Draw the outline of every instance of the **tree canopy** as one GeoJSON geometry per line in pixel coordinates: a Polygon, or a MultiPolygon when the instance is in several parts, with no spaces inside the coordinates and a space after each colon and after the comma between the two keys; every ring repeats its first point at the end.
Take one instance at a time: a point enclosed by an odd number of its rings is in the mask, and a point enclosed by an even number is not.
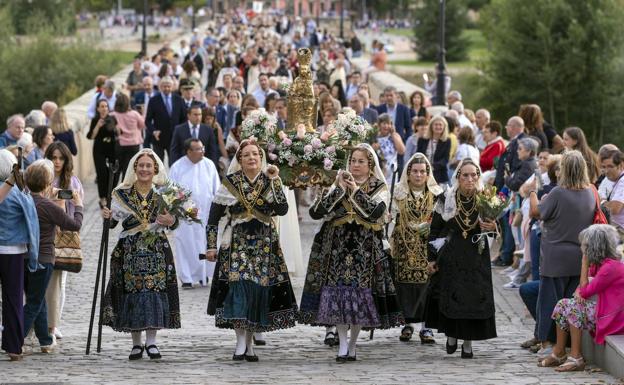
{"type": "MultiPolygon", "coordinates": [[[[423,0],[421,6],[416,11],[416,24],[414,28],[417,48],[416,50],[421,60],[429,61],[433,61],[437,59],[439,34],[439,0],[423,0]]],[[[462,32],[467,24],[467,10],[464,0],[452,0],[446,2],[445,17],[445,39],[446,59],[449,61],[460,61],[467,59],[468,45],[468,41],[462,36],[462,32]]]]}

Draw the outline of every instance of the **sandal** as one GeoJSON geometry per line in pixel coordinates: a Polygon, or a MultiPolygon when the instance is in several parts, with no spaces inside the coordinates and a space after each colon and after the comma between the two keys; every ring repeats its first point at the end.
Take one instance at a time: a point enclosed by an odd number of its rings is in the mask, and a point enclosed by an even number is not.
{"type": "Polygon", "coordinates": [[[538,367],[554,367],[559,366],[566,362],[567,356],[565,353],[560,357],[556,357],[555,353],[551,353],[550,355],[538,362],[538,367]]]}
{"type": "Polygon", "coordinates": [[[327,332],[324,340],[324,344],[330,346],[335,346],[338,342],[338,338],[336,334],[336,333],[329,331],[331,332],[327,332]]]}
{"type": "Polygon", "coordinates": [[[562,364],[555,368],[555,371],[560,372],[565,372],[582,371],[585,369],[586,363],[583,357],[575,358],[571,356],[568,356],[566,361],[562,364]]]}
{"type": "Polygon", "coordinates": [[[410,341],[413,334],[414,330],[412,326],[406,325],[406,327],[405,325],[401,331],[401,334],[399,338],[401,342],[406,342],[410,341]]]}
{"type": "Polygon", "coordinates": [[[13,353],[8,353],[8,355],[10,359],[10,361],[19,361],[23,360],[23,354],[13,353]]]}

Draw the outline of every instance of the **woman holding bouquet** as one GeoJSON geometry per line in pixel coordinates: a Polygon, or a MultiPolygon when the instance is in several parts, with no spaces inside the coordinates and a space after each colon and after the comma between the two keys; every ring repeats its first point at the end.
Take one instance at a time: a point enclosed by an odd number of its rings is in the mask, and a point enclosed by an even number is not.
{"type": "Polygon", "coordinates": [[[234,329],[237,342],[232,360],[254,362],[259,360],[254,353],[253,332],[266,332],[295,326],[298,309],[290,281],[287,267],[280,246],[279,237],[273,217],[286,215],[288,206],[277,167],[267,166],[265,153],[254,140],[248,139],[242,141],[211,206],[207,229],[207,260],[217,261],[208,306],[208,315],[215,315],[216,327],[234,329]],[[221,226],[220,248],[217,254],[217,235],[221,226]]]}
{"type": "Polygon", "coordinates": [[[401,332],[400,340],[406,342],[410,340],[415,329],[416,323],[423,323],[419,335],[422,344],[435,343],[431,329],[424,328],[424,311],[429,282],[428,261],[428,240],[429,228],[434,206],[438,196],[444,191],[437,184],[433,176],[433,171],[426,155],[417,152],[407,162],[395,191],[392,214],[396,224],[393,231],[391,240],[394,265],[394,277],[399,301],[406,323],[401,332]]]}
{"type": "Polygon", "coordinates": [[[171,329],[180,328],[180,317],[177,279],[171,247],[164,232],[165,229],[175,229],[179,223],[177,218],[161,209],[159,195],[154,187],[166,184],[167,178],[163,163],[151,149],[143,149],[131,159],[123,181],[113,192],[111,209],[103,208],[102,217],[111,219],[111,229],[121,222],[123,228],[118,242],[112,253],[110,277],[104,300],[104,314],[103,323],[118,331],[131,333],[133,345],[129,359],[134,360],[142,358],[145,349],[150,359],[161,359],[161,354],[156,344],[156,330],[167,328],[171,329]],[[142,331],[146,334],[145,344],[142,343],[142,331]],[[158,235],[154,241],[154,234],[158,235]]]}
{"type": "Polygon", "coordinates": [[[473,358],[471,341],[488,339],[497,337],[495,322],[495,311],[487,237],[481,233],[495,231],[496,226],[493,220],[481,221],[477,204],[477,195],[483,190],[480,167],[470,158],[465,158],[459,164],[452,178],[452,186],[436,204],[429,235],[429,267],[431,272],[438,272],[431,278],[434,289],[428,299],[427,307],[426,326],[435,328],[447,335],[446,350],[448,354],[452,354],[457,350],[458,338],[463,340],[461,358],[473,358]]]}
{"type": "Polygon", "coordinates": [[[404,321],[398,303],[391,273],[389,256],[383,245],[384,235],[384,225],[388,219],[389,192],[375,152],[369,144],[360,144],[353,151],[348,161],[349,172],[339,173],[334,184],[322,193],[309,212],[313,219],[324,219],[324,223],[314,239],[302,299],[300,320],[305,323],[315,325],[336,326],[339,338],[339,350],[336,362],[356,361],[356,341],[362,327],[373,328],[388,328],[400,325],[404,321]],[[346,337],[350,327],[350,339],[346,337]]]}

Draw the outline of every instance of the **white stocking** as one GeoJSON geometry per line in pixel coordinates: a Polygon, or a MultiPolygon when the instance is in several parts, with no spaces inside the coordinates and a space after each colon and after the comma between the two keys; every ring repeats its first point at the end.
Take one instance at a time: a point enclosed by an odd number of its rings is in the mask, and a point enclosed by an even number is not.
{"type": "Polygon", "coordinates": [[[253,342],[253,338],[254,334],[252,331],[245,331],[245,341],[247,349],[247,355],[252,356],[254,355],[254,351],[253,346],[254,346],[253,342]]]}
{"type": "Polygon", "coordinates": [[[241,355],[245,353],[246,349],[245,334],[245,330],[241,329],[235,329],[236,337],[236,347],[235,354],[237,355],[241,355]]]}
{"type": "Polygon", "coordinates": [[[257,341],[264,341],[265,339],[263,333],[257,333],[259,332],[255,333],[254,332],[254,336],[257,341]]]}
{"type": "Polygon", "coordinates": [[[456,345],[457,343],[457,339],[452,337],[448,337],[447,335],[448,344],[452,346],[456,345]]]}
{"type": "Polygon", "coordinates": [[[339,325],[336,325],[336,329],[339,337],[339,350],[338,355],[340,356],[344,356],[348,354],[348,340],[347,336],[348,326],[349,325],[343,324],[339,325]]]}
{"type": "Polygon", "coordinates": [[[361,325],[351,325],[350,336],[348,347],[348,354],[353,357],[356,356],[356,343],[361,329],[361,325]]]}
{"type": "MultiPolygon", "coordinates": [[[[142,346],[142,332],[138,331],[139,332],[131,332],[133,346],[142,346]]],[[[135,354],[139,352],[139,349],[133,349],[131,354],[135,354]]]]}
{"type": "MultiPolygon", "coordinates": [[[[145,342],[146,347],[152,346],[152,345],[156,346],[156,338],[157,330],[146,330],[146,344],[145,342]]],[[[154,354],[158,353],[157,349],[152,348],[151,350],[148,350],[148,352],[154,354]]]]}
{"type": "Polygon", "coordinates": [[[471,340],[464,340],[462,347],[463,351],[467,353],[473,352],[472,351],[472,345],[471,340]]]}

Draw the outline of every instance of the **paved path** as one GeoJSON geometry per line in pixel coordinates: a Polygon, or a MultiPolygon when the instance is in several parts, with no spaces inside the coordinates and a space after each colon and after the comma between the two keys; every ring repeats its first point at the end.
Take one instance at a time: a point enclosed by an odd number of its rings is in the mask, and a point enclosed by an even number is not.
{"type": "MultiPolygon", "coordinates": [[[[158,337],[164,359],[157,361],[144,360],[129,362],[127,358],[132,343],[129,336],[104,327],[102,352],[84,356],[90,308],[101,230],[95,199],[96,189],[92,177],[85,184],[87,206],[82,234],[86,263],[82,273],[69,275],[67,297],[62,323],[63,338],[56,353],[49,355],[40,354],[35,343],[34,353],[18,363],[0,360],[0,383],[127,384],[145,383],[154,384],[289,384],[366,384],[609,384],[620,383],[607,374],[586,372],[561,375],[550,369],[536,367],[536,357],[517,346],[531,333],[532,324],[521,306],[516,292],[499,290],[501,277],[495,273],[498,333],[499,339],[474,343],[475,360],[462,360],[457,353],[451,356],[445,355],[443,335],[436,335],[438,344],[423,346],[418,342],[402,343],[398,341],[399,329],[376,332],[374,340],[370,341],[363,334],[359,342],[358,363],[335,364],[336,350],[322,345],[324,329],[302,326],[267,334],[268,346],[257,349],[260,363],[235,363],[230,360],[234,347],[234,332],[214,328],[214,319],[205,314],[209,288],[180,291],[183,329],[161,332],[158,337]]],[[[308,252],[312,236],[318,224],[307,218],[302,224],[304,256],[308,252]]],[[[294,284],[299,299],[302,291],[302,277],[297,277],[294,284]]],[[[111,233],[111,246],[115,243],[117,231],[111,233]]]]}

